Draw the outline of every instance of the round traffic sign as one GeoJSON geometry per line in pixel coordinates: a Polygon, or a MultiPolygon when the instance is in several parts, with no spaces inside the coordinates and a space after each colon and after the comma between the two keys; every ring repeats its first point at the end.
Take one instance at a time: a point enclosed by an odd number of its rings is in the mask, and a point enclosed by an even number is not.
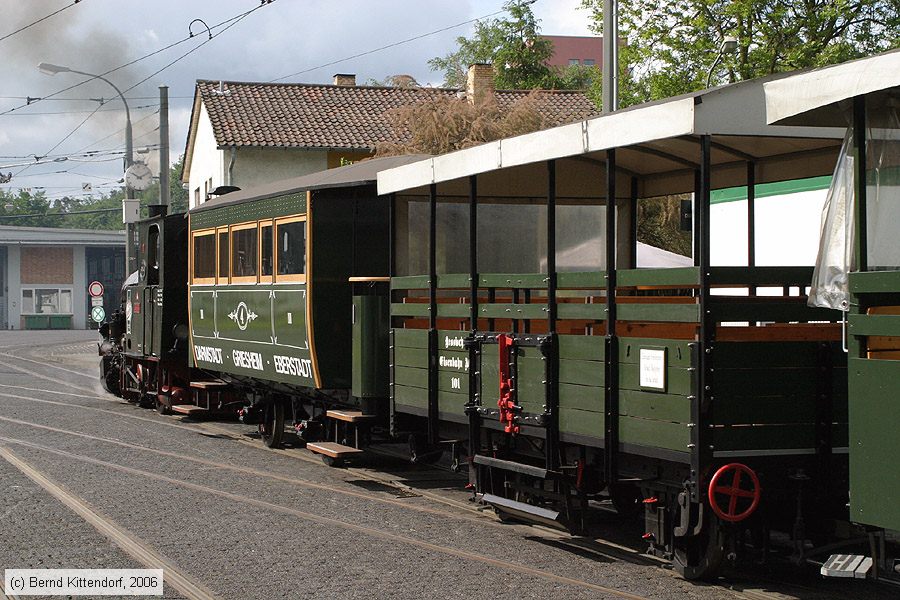
{"type": "Polygon", "coordinates": [[[104,287],[102,283],[98,281],[94,281],[89,284],[88,289],[90,296],[94,297],[98,297],[104,295],[104,287]]]}
{"type": "Polygon", "coordinates": [[[105,318],[105,309],[101,306],[94,306],[91,311],[91,316],[94,321],[98,323],[102,322],[105,318]]]}

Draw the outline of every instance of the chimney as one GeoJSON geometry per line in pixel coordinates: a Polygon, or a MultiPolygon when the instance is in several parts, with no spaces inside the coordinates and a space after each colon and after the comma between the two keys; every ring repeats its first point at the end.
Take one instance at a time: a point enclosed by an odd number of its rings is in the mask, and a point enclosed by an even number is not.
{"type": "Polygon", "coordinates": [[[471,105],[481,102],[486,98],[493,96],[494,91],[494,73],[492,64],[477,63],[469,66],[467,77],[466,96],[471,105]]]}
{"type": "Polygon", "coordinates": [[[338,73],[333,76],[333,81],[334,85],[339,86],[348,87],[352,87],[356,86],[356,74],[346,74],[338,73]]]}

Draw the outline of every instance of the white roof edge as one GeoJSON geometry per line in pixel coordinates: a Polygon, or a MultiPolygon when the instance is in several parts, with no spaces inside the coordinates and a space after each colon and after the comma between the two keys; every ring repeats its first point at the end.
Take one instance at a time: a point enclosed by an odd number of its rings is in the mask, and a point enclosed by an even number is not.
{"type": "Polygon", "coordinates": [[[540,131],[504,139],[457,151],[378,173],[378,194],[387,194],[453,180],[490,171],[579,155],[589,152],[689,134],[694,132],[694,97],[687,97],[601,116],[540,131]]]}
{"type": "Polygon", "coordinates": [[[769,125],[790,117],[818,108],[860,95],[877,91],[900,85],[900,52],[894,51],[833,66],[826,67],[764,83],[766,106],[766,120],[769,125]]]}

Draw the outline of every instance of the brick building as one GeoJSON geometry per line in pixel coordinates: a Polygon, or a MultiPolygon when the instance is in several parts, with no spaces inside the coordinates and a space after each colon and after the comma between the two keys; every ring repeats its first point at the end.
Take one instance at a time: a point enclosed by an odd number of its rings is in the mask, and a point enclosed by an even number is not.
{"type": "Polygon", "coordinates": [[[120,290],[124,277],[124,255],[125,233],[120,231],[108,231],[6,226],[0,226],[0,329],[84,329],[90,326],[90,299],[86,288],[91,281],[100,281],[105,287],[103,307],[107,313],[118,307],[120,290]]]}
{"type": "Polygon", "coordinates": [[[564,68],[570,65],[577,65],[602,67],[603,57],[603,36],[569,36],[543,35],[542,38],[550,41],[553,45],[553,54],[547,62],[547,66],[564,68]]]}

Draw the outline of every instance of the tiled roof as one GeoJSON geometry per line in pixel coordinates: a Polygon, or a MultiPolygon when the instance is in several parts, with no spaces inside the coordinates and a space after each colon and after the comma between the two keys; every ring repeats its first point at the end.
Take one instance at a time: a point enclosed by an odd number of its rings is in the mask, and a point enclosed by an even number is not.
{"type": "MultiPolygon", "coordinates": [[[[200,80],[197,84],[197,91],[209,114],[217,144],[221,146],[266,146],[303,148],[370,149],[383,142],[400,142],[384,114],[391,109],[421,101],[424,94],[457,95],[456,89],[381,87],[225,82],[220,93],[220,82],[200,80]]],[[[594,105],[582,92],[554,91],[540,94],[539,105],[549,127],[586,119],[599,113],[594,105]]],[[[501,109],[528,95],[528,91],[497,91],[496,95],[501,109]]]]}

